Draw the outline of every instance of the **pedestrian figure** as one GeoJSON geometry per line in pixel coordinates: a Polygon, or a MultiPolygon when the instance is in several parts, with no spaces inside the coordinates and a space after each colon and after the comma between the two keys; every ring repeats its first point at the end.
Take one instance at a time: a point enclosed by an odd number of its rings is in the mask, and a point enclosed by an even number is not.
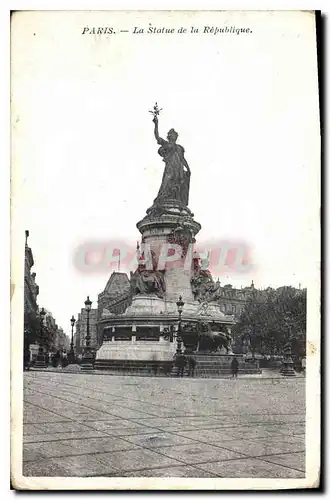
{"type": "Polygon", "coordinates": [[[235,357],[232,359],[231,366],[232,378],[237,378],[238,372],[239,364],[236,358],[235,357]]]}
{"type": "Polygon", "coordinates": [[[306,371],[306,358],[303,358],[301,362],[302,370],[304,374],[306,371]]]}
{"type": "Polygon", "coordinates": [[[152,372],[155,377],[158,373],[158,367],[157,363],[153,363],[152,368],[152,372]]]}
{"type": "Polygon", "coordinates": [[[52,366],[56,368],[58,365],[60,361],[61,356],[59,351],[58,349],[53,357],[52,364],[52,366]]]}
{"type": "Polygon", "coordinates": [[[176,358],[177,374],[178,377],[183,377],[184,373],[184,369],[187,362],[186,356],[184,354],[180,353],[176,358]]]}
{"type": "Polygon", "coordinates": [[[194,377],[194,373],[196,365],[196,358],[192,355],[191,354],[188,358],[188,376],[194,377]]]}
{"type": "Polygon", "coordinates": [[[31,357],[30,348],[28,347],[27,346],[24,350],[24,369],[29,371],[31,362],[31,357]]]}
{"type": "Polygon", "coordinates": [[[66,350],[63,350],[62,356],[61,358],[61,362],[62,368],[65,368],[69,363],[68,364],[68,359],[66,350]]]}
{"type": "Polygon", "coordinates": [[[57,353],[55,352],[56,353],[52,353],[51,359],[51,363],[52,367],[56,368],[58,360],[57,359],[57,353]]]}

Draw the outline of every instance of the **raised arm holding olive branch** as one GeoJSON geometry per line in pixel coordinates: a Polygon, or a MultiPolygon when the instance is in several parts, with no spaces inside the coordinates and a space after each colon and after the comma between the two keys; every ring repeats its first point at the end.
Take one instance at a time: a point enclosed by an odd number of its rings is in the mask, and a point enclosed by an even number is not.
{"type": "Polygon", "coordinates": [[[169,130],[166,140],[160,137],[158,126],[158,116],[161,110],[158,107],[156,102],[153,111],[149,111],[153,114],[154,130],[154,135],[158,144],[161,146],[158,151],[166,165],[164,171],[161,186],[157,197],[155,201],[161,203],[166,200],[173,200],[178,202],[187,206],[188,202],[189,186],[190,174],[191,174],[189,166],[184,156],[184,148],[176,143],[179,134],[173,129],[169,130]]]}

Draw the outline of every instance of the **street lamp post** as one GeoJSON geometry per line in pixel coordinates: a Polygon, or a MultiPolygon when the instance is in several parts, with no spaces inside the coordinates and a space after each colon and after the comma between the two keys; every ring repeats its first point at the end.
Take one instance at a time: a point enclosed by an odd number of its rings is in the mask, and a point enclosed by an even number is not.
{"type": "Polygon", "coordinates": [[[178,327],[177,338],[177,343],[176,354],[177,356],[182,353],[181,352],[182,336],[181,337],[182,331],[182,314],[184,305],[185,305],[183,301],[182,300],[182,296],[180,296],[178,301],[176,303],[179,315],[178,327]]]}
{"type": "Polygon", "coordinates": [[[46,368],[47,366],[45,357],[44,346],[44,335],[43,326],[44,318],[46,314],[46,312],[43,307],[40,311],[40,329],[39,342],[39,346],[37,358],[35,363],[35,367],[38,368],[46,368]]]}
{"type": "Polygon", "coordinates": [[[91,308],[92,303],[89,298],[89,296],[87,296],[87,300],[85,302],[85,308],[87,315],[87,332],[85,340],[85,344],[84,353],[81,365],[81,369],[84,370],[93,370],[94,368],[93,364],[94,358],[94,357],[91,351],[90,342],[91,341],[89,325],[89,315],[91,308]]]}
{"type": "Polygon", "coordinates": [[[73,345],[74,343],[73,331],[76,320],[72,314],[72,317],[70,321],[71,323],[71,336],[70,353],[70,363],[74,363],[75,360],[74,347],[73,345]]]}
{"type": "Polygon", "coordinates": [[[292,377],[296,375],[293,366],[292,352],[291,339],[291,329],[289,325],[287,325],[288,327],[288,333],[287,337],[288,337],[287,341],[284,346],[283,353],[283,363],[280,372],[282,376],[285,376],[292,377]]]}

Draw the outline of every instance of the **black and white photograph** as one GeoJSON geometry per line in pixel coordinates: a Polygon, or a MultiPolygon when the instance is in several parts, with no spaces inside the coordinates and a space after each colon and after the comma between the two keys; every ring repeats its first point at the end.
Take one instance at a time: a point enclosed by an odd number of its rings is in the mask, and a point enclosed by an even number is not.
{"type": "Polygon", "coordinates": [[[269,490],[319,487],[320,472],[320,200],[321,143],[317,38],[317,14],[313,11],[47,11],[12,11],[11,20],[11,471],[13,489],[26,490],[269,490]]]}

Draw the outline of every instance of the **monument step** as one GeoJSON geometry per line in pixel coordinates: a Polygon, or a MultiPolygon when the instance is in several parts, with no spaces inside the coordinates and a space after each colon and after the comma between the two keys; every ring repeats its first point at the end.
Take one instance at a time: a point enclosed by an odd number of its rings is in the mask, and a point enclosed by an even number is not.
{"type": "MultiPolygon", "coordinates": [[[[226,368],[226,367],[230,368],[232,363],[225,360],[216,362],[214,361],[203,361],[197,360],[197,363],[196,368],[200,367],[209,368],[226,368]]],[[[239,360],[239,369],[259,368],[259,364],[257,363],[248,363],[240,362],[239,360]]]]}
{"type": "Polygon", "coordinates": [[[165,361],[152,361],[130,360],[96,360],[95,365],[95,369],[102,370],[109,370],[117,372],[138,373],[163,373],[167,375],[171,374],[172,365],[172,361],[167,362],[165,361]]]}
{"type": "MultiPolygon", "coordinates": [[[[107,370],[115,373],[128,374],[141,374],[152,375],[177,376],[178,368],[171,362],[151,362],[116,360],[96,360],[94,368],[97,370],[107,370]]],[[[231,376],[231,369],[229,364],[222,365],[218,364],[214,365],[209,363],[199,363],[196,367],[194,372],[196,377],[208,377],[231,376]]],[[[261,369],[257,366],[249,366],[241,365],[238,370],[238,374],[258,374],[262,373],[261,369]]],[[[188,376],[188,369],[186,366],[184,370],[184,375],[188,376]]]]}

